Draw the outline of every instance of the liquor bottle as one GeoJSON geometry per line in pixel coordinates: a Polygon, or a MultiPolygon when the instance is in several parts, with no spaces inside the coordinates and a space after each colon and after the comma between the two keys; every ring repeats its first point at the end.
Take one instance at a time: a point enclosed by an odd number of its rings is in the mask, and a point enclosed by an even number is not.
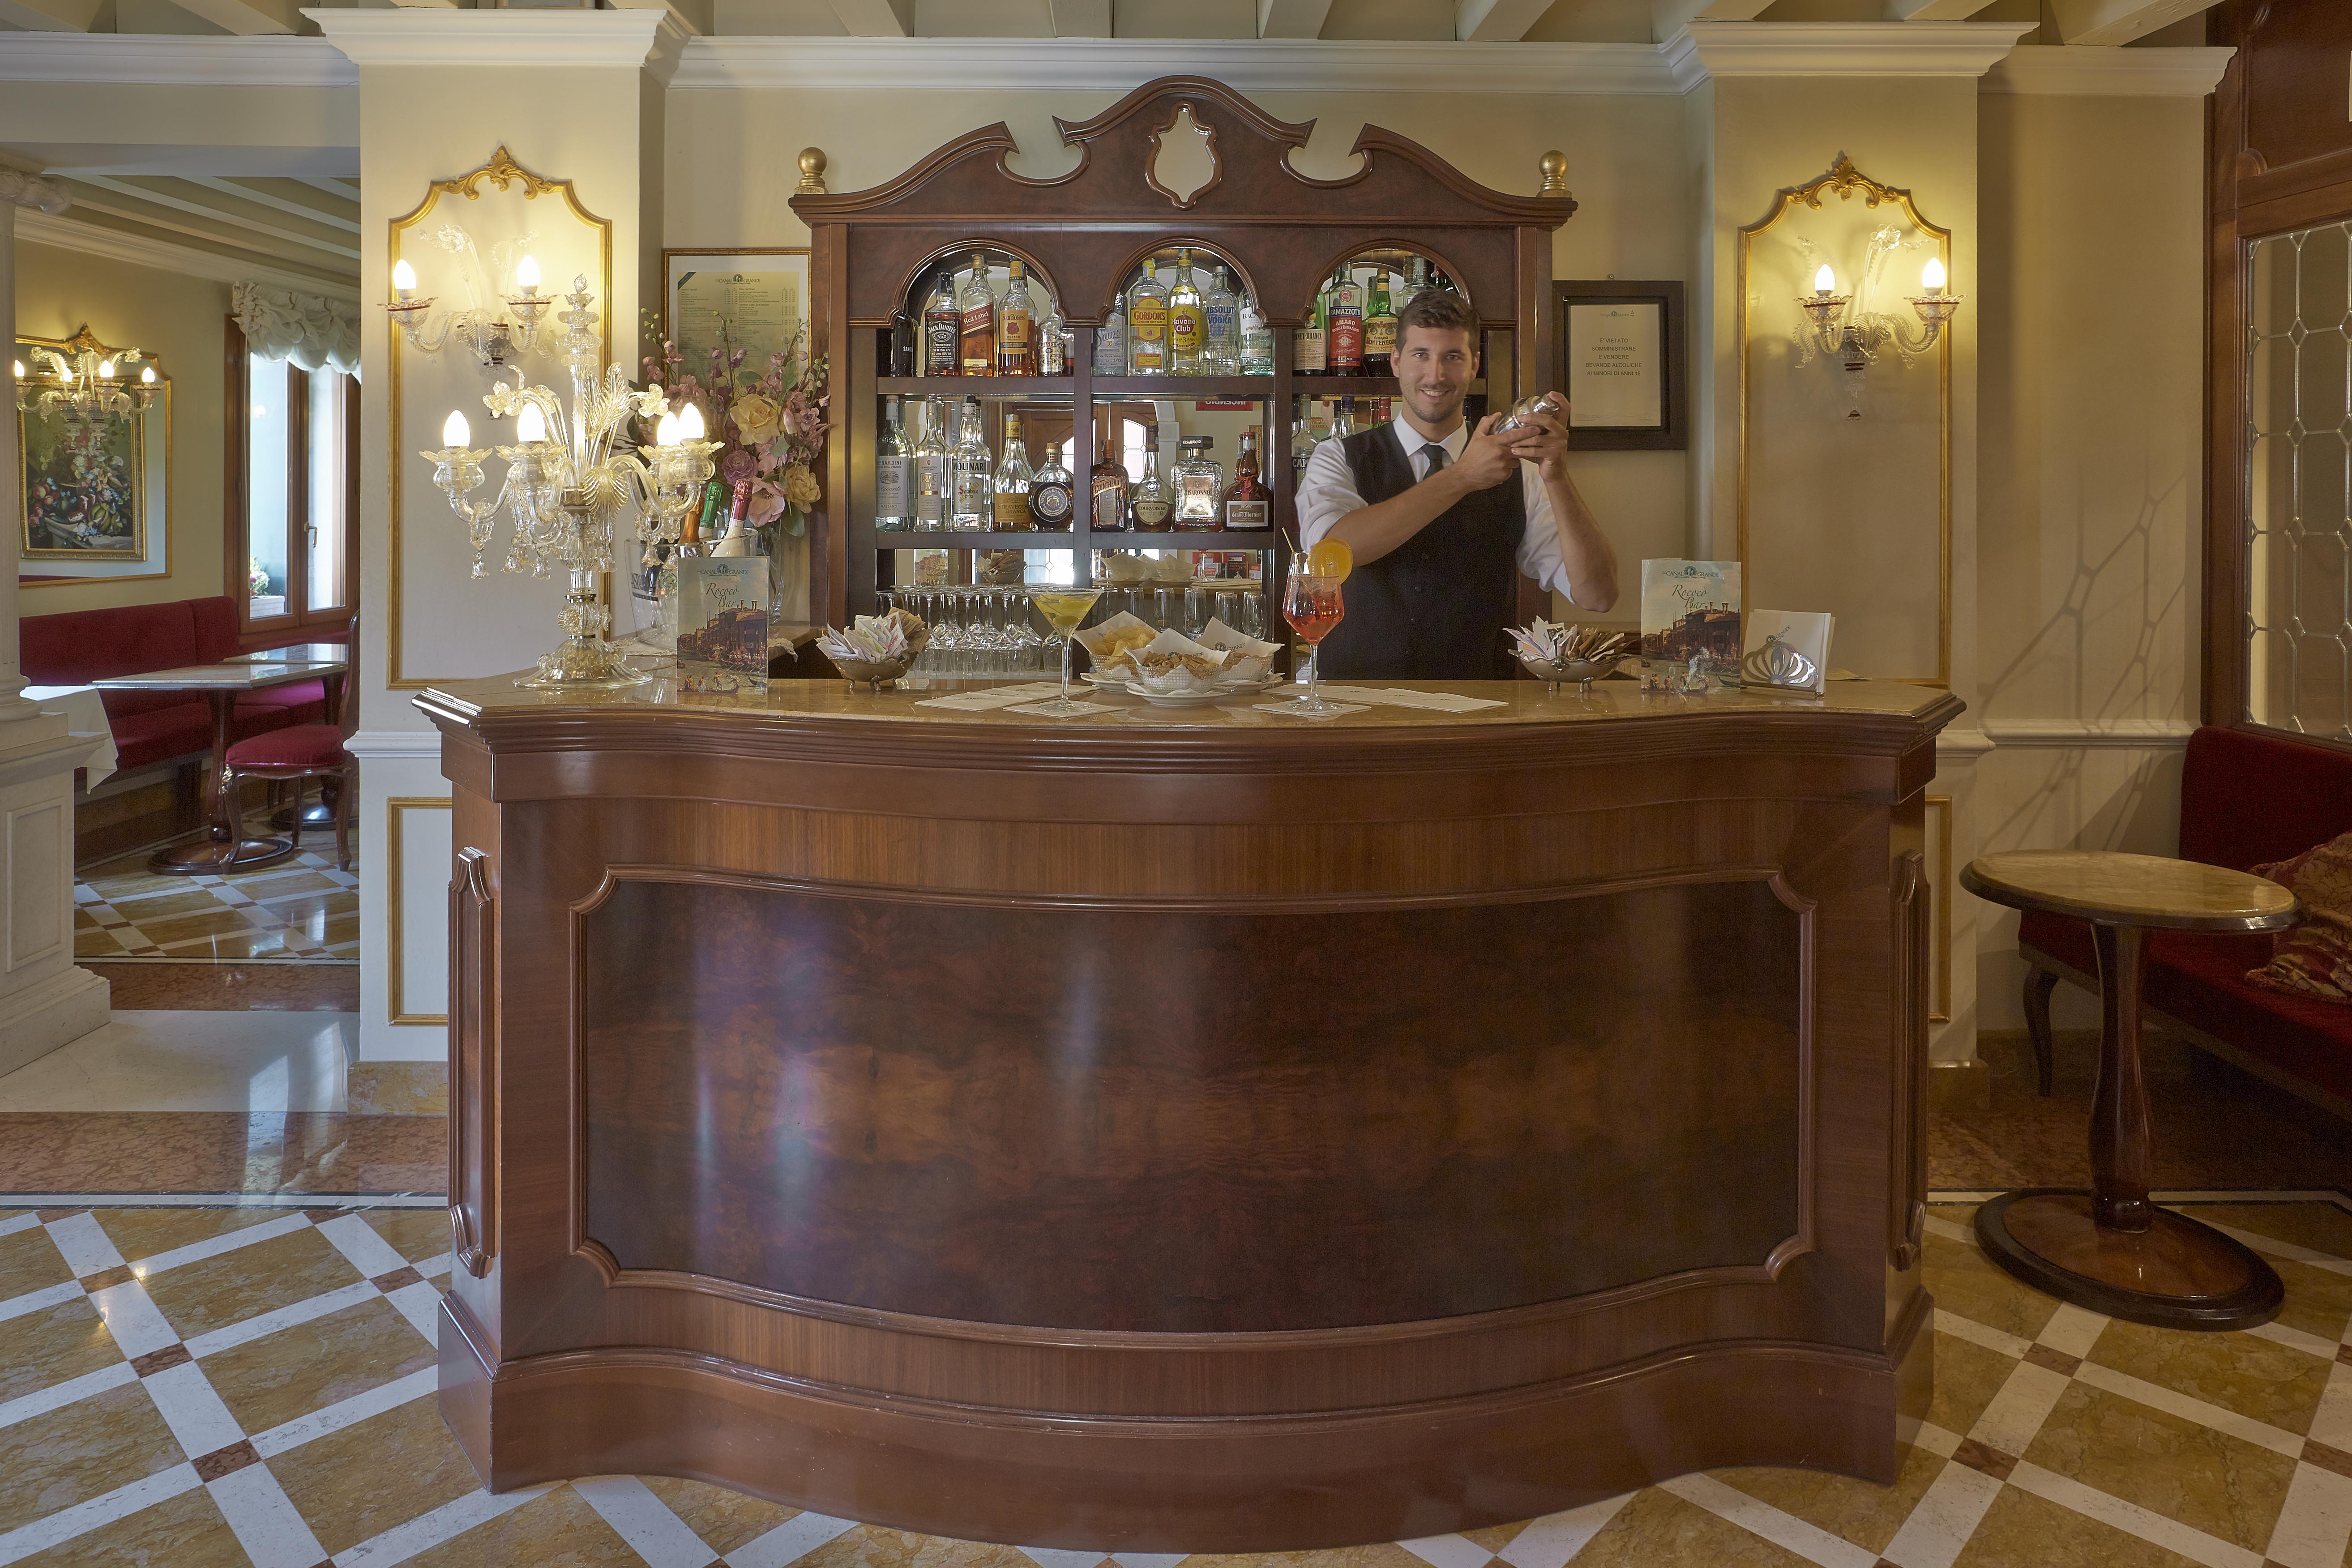
{"type": "Polygon", "coordinates": [[[1223,472],[1210,454],[1213,447],[1213,438],[1202,437],[1184,437],[1180,444],[1183,455],[1171,471],[1175,499],[1173,527],[1186,531],[1214,531],[1223,527],[1223,472]]]}
{"type": "Polygon", "coordinates": [[[961,374],[984,376],[995,374],[997,300],[988,279],[984,253],[972,253],[971,271],[956,298],[960,319],[960,360],[961,374]]]}
{"type": "Polygon", "coordinates": [[[1156,279],[1156,263],[1151,258],[1143,262],[1143,278],[1128,291],[1128,364],[1129,375],[1162,374],[1168,372],[1169,300],[1167,290],[1156,279]]]}
{"type": "Polygon", "coordinates": [[[1123,291],[1115,297],[1111,310],[1098,328],[1094,345],[1092,370],[1097,376],[1122,376],[1127,373],[1128,329],[1125,307],[1126,295],[1123,291]]]}
{"type": "Polygon", "coordinates": [[[1224,494],[1223,526],[1230,531],[1267,529],[1271,523],[1271,493],[1260,479],[1257,447],[1258,431],[1253,426],[1241,431],[1241,448],[1235,462],[1234,479],[1224,494]]]}
{"type": "Polygon", "coordinates": [[[997,311],[997,351],[995,374],[1007,376],[1030,376],[1037,374],[1036,322],[1023,261],[1016,258],[1010,262],[1008,288],[997,311]]]}
{"type": "Polygon", "coordinates": [[[1202,374],[1212,375],[1234,375],[1241,373],[1241,352],[1239,302],[1228,285],[1224,269],[1221,266],[1212,273],[1210,284],[1203,295],[1202,374]]]}
{"type": "Polygon", "coordinates": [[[952,486],[950,499],[950,527],[954,530],[979,531],[986,530],[992,509],[992,464],[982,425],[981,405],[975,396],[964,399],[960,439],[952,454],[952,486]]]}
{"type": "Polygon", "coordinates": [[[1339,376],[1353,376],[1361,373],[1363,340],[1363,294],[1350,269],[1343,265],[1335,274],[1328,294],[1328,356],[1330,374],[1339,376]]]}
{"type": "Polygon", "coordinates": [[[1238,313],[1239,347],[1238,353],[1240,374],[1246,375],[1273,375],[1275,369],[1275,353],[1274,337],[1254,297],[1244,295],[1240,300],[1238,313]]]}
{"type": "Polygon", "coordinates": [[[1066,531],[1072,527],[1074,502],[1074,479],[1063,463],[1058,445],[1048,444],[1044,462],[1037,468],[1031,480],[1026,503],[1032,527],[1041,530],[1066,531]]]}
{"type": "Polygon", "coordinates": [[[1094,510],[1092,527],[1097,531],[1120,531],[1127,525],[1126,508],[1129,477],[1125,467],[1112,456],[1108,426],[1097,427],[1097,457],[1091,472],[1091,493],[1094,510]]]}
{"type": "Polygon", "coordinates": [[[1069,362],[1070,332],[1057,302],[1038,328],[1037,360],[1037,374],[1047,377],[1060,377],[1071,374],[1069,362]]]}
{"type": "Polygon", "coordinates": [[[893,310],[890,324],[888,374],[896,376],[912,376],[919,374],[918,348],[919,334],[916,319],[902,303],[893,310]]]}
{"type": "Polygon", "coordinates": [[[1028,508],[1034,473],[1027,458],[1019,413],[1005,416],[1003,454],[993,476],[992,494],[992,527],[998,531],[1023,531],[1034,527],[1028,508]]]}
{"type": "Polygon", "coordinates": [[[1328,374],[1328,297],[1319,291],[1297,332],[1294,347],[1294,369],[1296,374],[1317,375],[1328,374]]]}
{"type": "Polygon", "coordinates": [[[934,396],[924,401],[925,426],[916,447],[914,466],[916,490],[914,527],[919,531],[938,531],[945,528],[953,489],[951,451],[948,438],[945,399],[934,396]]]}
{"type": "Polygon", "coordinates": [[[1143,478],[1137,479],[1134,493],[1127,499],[1127,513],[1134,521],[1134,527],[1144,533],[1166,533],[1173,525],[1176,500],[1160,478],[1160,466],[1147,448],[1143,458],[1143,478]]]}
{"type": "Polygon", "coordinates": [[[901,404],[897,395],[886,398],[886,416],[877,441],[875,527],[881,531],[901,531],[914,527],[913,497],[913,461],[901,424],[901,404]]]}
{"type": "Polygon", "coordinates": [[[1308,461],[1318,443],[1313,432],[1311,416],[1294,418],[1291,439],[1291,459],[1293,469],[1293,487],[1291,492],[1295,500],[1302,487],[1308,461]]]}
{"type": "Polygon", "coordinates": [[[1393,357],[1397,343],[1399,328],[1387,268],[1377,269],[1364,315],[1362,351],[1364,374],[1385,377],[1393,374],[1393,357]]]}
{"type": "Polygon", "coordinates": [[[1190,248],[1180,249],[1176,279],[1168,298],[1169,373],[1181,375],[1198,375],[1204,373],[1202,361],[1205,337],[1205,300],[1193,276],[1190,248]]]}
{"type": "Polygon", "coordinates": [[[1430,265],[1426,258],[1417,257],[1412,260],[1403,299],[1400,306],[1409,303],[1431,287],[1429,278],[1430,265]]]}
{"type": "Polygon", "coordinates": [[[1340,398],[1331,422],[1331,439],[1343,439],[1357,433],[1361,428],[1357,422],[1356,403],[1352,395],[1340,398]]]}
{"type": "Polygon", "coordinates": [[[921,363],[918,374],[927,376],[961,374],[960,346],[961,315],[956,303],[951,273],[943,271],[925,305],[921,323],[921,363]]]}

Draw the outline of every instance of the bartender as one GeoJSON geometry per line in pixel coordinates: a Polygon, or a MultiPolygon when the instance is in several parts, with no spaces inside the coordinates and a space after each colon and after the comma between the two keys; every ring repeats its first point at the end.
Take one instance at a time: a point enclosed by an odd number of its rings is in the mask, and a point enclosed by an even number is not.
{"type": "Polygon", "coordinates": [[[1308,459],[1297,500],[1302,550],[1329,537],[1348,545],[1355,564],[1344,588],[1345,617],[1321,645],[1317,657],[1323,677],[1485,680],[1511,675],[1505,632],[1517,621],[1517,580],[1524,574],[1593,613],[1610,610],[1618,595],[1616,554],[1567,473],[1565,412],[1541,407],[1520,428],[1496,434],[1501,415],[1489,415],[1472,431],[1464,421],[1463,402],[1476,366],[1477,318],[1461,296],[1430,289],[1401,310],[1395,363],[1403,409],[1391,423],[1317,447],[1308,459]]]}

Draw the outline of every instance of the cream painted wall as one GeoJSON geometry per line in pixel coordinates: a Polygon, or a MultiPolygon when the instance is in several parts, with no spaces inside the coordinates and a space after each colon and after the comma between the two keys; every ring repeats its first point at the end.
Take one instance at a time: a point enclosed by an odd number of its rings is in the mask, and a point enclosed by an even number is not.
{"type": "MultiPolygon", "coordinates": [[[[1980,108],[1985,248],[1979,636],[1981,656],[1978,721],[2002,742],[1979,764],[1978,823],[1985,849],[2071,846],[2173,853],[2177,840],[2179,743],[2197,710],[2203,356],[2202,104],[2191,99],[1985,97],[1980,108]],[[2118,722],[2126,731],[2172,729],[2158,744],[2112,746],[2118,722]]],[[[2015,915],[1986,907],[1979,942],[1984,1028],[2022,1027],[2015,915]]],[[[2056,1001],[2063,1024],[2095,1025],[2095,1000],[2066,986],[2056,1001]]]]}
{"type": "Polygon", "coordinates": [[[51,338],[69,337],[85,321],[105,343],[145,349],[172,380],[172,461],[168,515],[171,531],[168,576],[22,588],[21,614],[34,616],[216,595],[224,592],[224,321],[229,311],[230,285],[19,241],[16,250],[16,321],[19,332],[51,338]]]}
{"type": "MultiPolygon", "coordinates": [[[[1485,184],[1523,194],[1536,190],[1540,154],[1556,147],[1569,154],[1569,183],[1581,207],[1555,237],[1554,276],[1566,279],[1683,279],[1695,245],[1681,100],[1668,97],[1265,92],[1252,99],[1281,120],[1317,122],[1298,165],[1326,178],[1354,169],[1349,149],[1368,121],[1414,139],[1485,184]]],[[[1015,172],[1040,178],[1073,168],[1076,156],[1060,143],[1052,118],[1084,119],[1117,101],[1119,92],[942,92],[878,102],[871,94],[755,90],[673,90],[669,96],[665,246],[679,248],[806,245],[807,230],[789,208],[800,148],[815,144],[828,154],[828,188],[843,193],[884,184],[948,141],[1002,119],[1021,143],[1015,172]]],[[[1573,475],[1625,560],[1684,554],[1687,531],[1687,456],[1682,452],[1580,453],[1573,475]]],[[[1629,597],[1610,618],[1639,618],[1629,597]]]]}

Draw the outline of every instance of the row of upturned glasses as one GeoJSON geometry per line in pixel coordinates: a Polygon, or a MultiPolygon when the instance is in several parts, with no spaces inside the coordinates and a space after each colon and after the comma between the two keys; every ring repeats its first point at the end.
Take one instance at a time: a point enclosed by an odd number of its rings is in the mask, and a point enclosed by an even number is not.
{"type": "MultiPolygon", "coordinates": [[[[905,607],[930,627],[930,642],[909,674],[956,679],[1022,679],[1055,669],[1056,647],[1030,606],[1028,590],[1019,586],[962,584],[882,590],[881,608],[905,607]]],[[[1085,624],[1094,626],[1124,611],[1159,629],[1172,629],[1197,639],[1213,618],[1251,637],[1265,637],[1262,597],[1255,589],[1175,586],[1104,589],[1085,624]]]]}

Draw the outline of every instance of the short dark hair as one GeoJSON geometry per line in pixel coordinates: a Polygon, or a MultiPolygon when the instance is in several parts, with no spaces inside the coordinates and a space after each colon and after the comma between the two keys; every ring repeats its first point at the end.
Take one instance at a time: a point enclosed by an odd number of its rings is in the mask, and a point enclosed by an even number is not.
{"type": "Polygon", "coordinates": [[[1475,312],[1462,295],[1433,287],[1425,289],[1410,300],[1397,317],[1400,343],[1406,329],[1412,327],[1468,332],[1475,347],[1479,335],[1479,322],[1475,312]]]}

